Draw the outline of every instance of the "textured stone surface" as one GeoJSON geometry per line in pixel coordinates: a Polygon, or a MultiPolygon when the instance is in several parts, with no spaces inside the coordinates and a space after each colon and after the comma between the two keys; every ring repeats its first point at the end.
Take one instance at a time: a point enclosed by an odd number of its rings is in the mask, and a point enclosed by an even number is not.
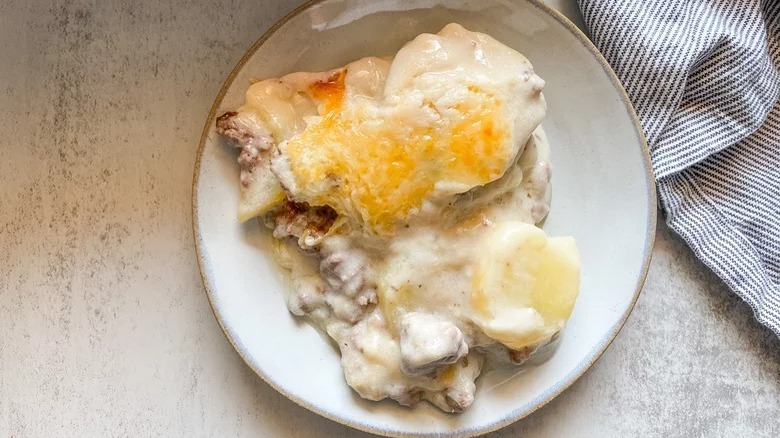
{"type": "MultiPolygon", "coordinates": [[[[0,3],[0,291],[0,437],[93,436],[364,436],[303,410],[276,393],[247,368],[224,337],[212,315],[200,281],[192,241],[190,201],[194,156],[203,122],[222,80],[254,40],[269,26],[301,1],[105,1],[7,0],[0,3]]],[[[780,436],[780,341],[753,321],[750,310],[695,258],[682,241],[661,224],[647,286],[625,328],[594,368],[549,405],[496,436],[632,436],[780,436]]]]}

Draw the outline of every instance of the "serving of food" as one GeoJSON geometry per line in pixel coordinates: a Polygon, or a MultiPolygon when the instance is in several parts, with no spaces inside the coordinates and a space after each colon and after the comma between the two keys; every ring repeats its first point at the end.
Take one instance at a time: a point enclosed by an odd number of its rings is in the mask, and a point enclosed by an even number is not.
{"type": "MultiPolygon", "coordinates": [[[[193,230],[201,275],[215,319],[236,352],[261,379],[286,398],[322,416],[357,429],[388,436],[472,437],[496,430],[530,414],[560,394],[594,364],[618,333],[637,301],[649,264],[656,219],[654,180],[640,126],[618,79],[588,39],[570,22],[540,0],[313,0],[290,13],[255,42],[225,79],[206,120],[196,158],[193,186],[193,230]]],[[[280,400],[261,385],[257,395],[275,406],[280,400]]]]}
{"type": "Polygon", "coordinates": [[[273,232],[273,257],[288,273],[286,300],[289,312],[316,325],[339,347],[346,382],[362,397],[373,401],[389,398],[409,407],[425,400],[447,412],[462,412],[474,402],[476,380],[483,368],[518,367],[541,348],[553,343],[571,315],[580,287],[580,256],[573,237],[550,237],[539,226],[550,210],[550,146],[541,126],[547,107],[542,90],[545,84],[524,56],[487,35],[450,23],[435,34],[423,33],[405,44],[394,56],[365,57],[328,71],[290,73],[280,77],[254,81],[246,92],[244,104],[216,118],[216,131],[239,150],[240,182],[239,221],[259,219],[273,232]]]}

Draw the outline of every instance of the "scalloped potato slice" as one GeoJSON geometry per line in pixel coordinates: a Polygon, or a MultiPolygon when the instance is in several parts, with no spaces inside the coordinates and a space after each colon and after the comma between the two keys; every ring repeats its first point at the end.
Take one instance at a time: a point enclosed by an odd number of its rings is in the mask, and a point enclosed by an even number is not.
{"type": "Polygon", "coordinates": [[[243,222],[266,213],[285,199],[285,194],[278,180],[270,170],[268,160],[262,164],[248,170],[242,177],[248,182],[246,186],[242,186],[240,196],[238,207],[238,221],[243,222]]]}
{"type": "Polygon", "coordinates": [[[572,311],[579,292],[580,274],[579,253],[573,237],[547,237],[543,230],[533,225],[520,222],[506,222],[498,224],[487,237],[483,244],[480,258],[475,263],[472,285],[472,305],[475,312],[475,323],[490,337],[513,349],[521,349],[547,339],[563,328],[572,311]]]}

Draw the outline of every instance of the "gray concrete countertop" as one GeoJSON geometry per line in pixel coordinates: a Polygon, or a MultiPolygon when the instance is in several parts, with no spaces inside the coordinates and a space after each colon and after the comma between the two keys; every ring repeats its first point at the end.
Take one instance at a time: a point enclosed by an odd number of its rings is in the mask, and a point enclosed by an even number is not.
{"type": "MultiPolygon", "coordinates": [[[[99,436],[270,436],[365,436],[303,410],[275,392],[244,365],[218,327],[203,290],[194,253],[191,223],[191,182],[198,139],[209,108],[224,77],[258,36],[301,1],[165,1],[7,0],[0,5],[0,437],[99,436]]],[[[495,436],[780,436],[780,341],[754,321],[750,310],[717,279],[665,225],[661,224],[646,287],[623,331],[594,367],[552,403],[495,436]]],[[[576,10],[572,1],[552,2],[570,13],[576,10]]]]}

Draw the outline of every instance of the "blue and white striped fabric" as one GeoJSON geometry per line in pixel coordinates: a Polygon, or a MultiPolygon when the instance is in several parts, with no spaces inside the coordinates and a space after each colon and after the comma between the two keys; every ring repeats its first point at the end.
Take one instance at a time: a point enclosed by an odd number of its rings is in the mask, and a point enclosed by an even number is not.
{"type": "Polygon", "coordinates": [[[668,224],[687,241],[697,256],[750,305],[759,321],[780,336],[780,102],[780,0],[578,0],[592,39],[621,79],[637,111],[648,141],[660,199],[668,224]]]}

